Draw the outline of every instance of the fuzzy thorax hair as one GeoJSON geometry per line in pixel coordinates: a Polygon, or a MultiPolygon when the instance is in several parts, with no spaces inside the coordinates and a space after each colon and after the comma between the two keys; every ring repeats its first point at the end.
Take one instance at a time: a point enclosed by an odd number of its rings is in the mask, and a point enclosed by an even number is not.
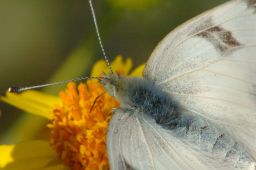
{"type": "Polygon", "coordinates": [[[162,125],[173,126],[175,122],[179,116],[178,112],[176,112],[177,103],[171,99],[171,97],[159,87],[154,84],[153,82],[148,80],[144,78],[129,77],[117,75],[118,74],[113,74],[104,80],[104,84],[106,88],[110,93],[114,93],[115,97],[119,100],[121,104],[121,108],[138,109],[142,112],[152,117],[157,123],[162,125]]]}

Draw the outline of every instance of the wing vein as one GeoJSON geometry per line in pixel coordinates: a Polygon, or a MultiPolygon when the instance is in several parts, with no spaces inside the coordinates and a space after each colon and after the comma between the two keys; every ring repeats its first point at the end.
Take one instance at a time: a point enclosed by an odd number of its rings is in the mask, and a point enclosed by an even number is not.
{"type": "Polygon", "coordinates": [[[145,133],[141,125],[141,123],[139,119],[137,118],[139,117],[136,117],[136,121],[139,126],[139,128],[143,136],[143,140],[145,144],[146,144],[149,151],[149,155],[151,160],[152,160],[152,166],[154,170],[156,170],[154,161],[152,151],[150,148],[150,147],[146,139],[145,133]]]}
{"type": "Polygon", "coordinates": [[[223,55],[219,56],[221,58],[216,60],[215,60],[211,62],[210,62],[207,64],[202,63],[202,66],[200,68],[196,68],[192,70],[188,71],[176,76],[167,78],[167,79],[158,83],[158,85],[161,85],[167,83],[167,82],[171,82],[180,78],[188,74],[190,74],[194,72],[199,71],[211,65],[221,61],[228,60],[227,58],[224,58],[230,51],[238,49],[252,47],[256,47],[256,43],[255,45],[245,45],[237,47],[233,47],[226,51],[223,55]]]}
{"type": "Polygon", "coordinates": [[[207,63],[209,64],[201,63],[202,65],[201,67],[197,68],[194,69],[181,74],[173,77],[170,77],[167,79],[158,83],[158,85],[161,85],[168,82],[171,82],[180,78],[184,76],[185,75],[190,74],[194,72],[199,71],[211,65],[221,61],[224,59],[222,58],[221,57],[223,57],[229,52],[232,50],[237,49],[242,47],[233,47],[231,48],[224,53],[224,54],[220,56],[220,58],[211,62],[207,63]]]}

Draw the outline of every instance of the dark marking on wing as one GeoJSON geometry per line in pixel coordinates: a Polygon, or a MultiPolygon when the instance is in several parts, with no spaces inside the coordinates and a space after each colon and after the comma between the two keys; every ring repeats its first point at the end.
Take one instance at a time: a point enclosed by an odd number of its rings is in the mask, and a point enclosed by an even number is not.
{"type": "Polygon", "coordinates": [[[211,27],[202,32],[196,35],[198,36],[206,39],[213,44],[216,48],[217,49],[222,53],[223,53],[232,48],[241,46],[241,45],[238,40],[235,39],[235,38],[230,31],[227,30],[218,26],[213,26],[215,27],[211,27]]]}
{"type": "Polygon", "coordinates": [[[255,9],[254,13],[255,11],[256,13],[256,0],[246,0],[246,1],[248,8],[252,8],[255,9]]]}

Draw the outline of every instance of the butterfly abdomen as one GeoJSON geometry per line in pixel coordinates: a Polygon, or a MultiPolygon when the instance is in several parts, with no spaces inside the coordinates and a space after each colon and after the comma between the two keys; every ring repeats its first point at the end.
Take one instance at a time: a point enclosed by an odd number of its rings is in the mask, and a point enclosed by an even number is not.
{"type": "Polygon", "coordinates": [[[186,124],[186,126],[181,126],[174,129],[171,131],[179,138],[184,142],[189,144],[207,155],[210,155],[215,158],[220,160],[224,164],[233,164],[233,166],[239,169],[249,167],[255,162],[243,146],[233,139],[229,134],[213,123],[210,122],[205,119],[198,116],[191,116],[182,114],[181,120],[189,116],[190,123],[186,124]]]}

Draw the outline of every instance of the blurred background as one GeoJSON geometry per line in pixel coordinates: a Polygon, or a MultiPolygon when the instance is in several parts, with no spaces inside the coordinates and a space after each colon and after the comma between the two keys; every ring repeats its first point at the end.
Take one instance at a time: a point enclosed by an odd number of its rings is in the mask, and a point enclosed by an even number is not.
{"type": "MultiPolygon", "coordinates": [[[[102,58],[96,36],[87,0],[0,0],[0,87],[1,95],[4,95],[6,89],[10,86],[20,86],[35,85],[53,81],[68,79],[78,76],[84,75],[88,75],[93,64],[97,60],[102,58]]],[[[112,59],[119,54],[125,57],[132,57],[135,66],[146,62],[152,51],[157,44],[167,33],[180,24],[194,16],[204,11],[224,2],[226,0],[195,0],[191,1],[185,0],[93,0],[94,5],[103,41],[108,56],[112,59]]],[[[40,119],[32,115],[24,114],[20,111],[8,105],[1,102],[0,107],[1,116],[0,119],[0,143],[11,143],[24,140],[22,126],[24,115],[31,121],[40,119]],[[15,134],[10,135],[13,131],[13,126],[17,126],[20,131],[15,134]]],[[[59,87],[54,87],[46,90],[48,93],[57,94],[59,87]]]]}

